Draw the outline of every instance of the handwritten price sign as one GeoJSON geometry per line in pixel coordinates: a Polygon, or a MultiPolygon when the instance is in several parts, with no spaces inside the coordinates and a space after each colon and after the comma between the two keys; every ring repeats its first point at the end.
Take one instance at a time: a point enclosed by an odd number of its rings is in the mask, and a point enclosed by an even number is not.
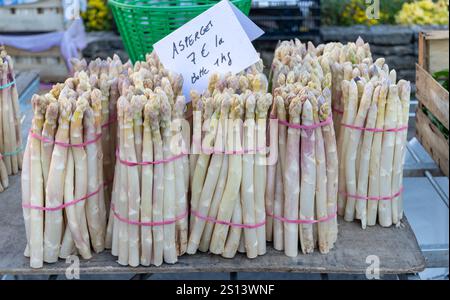
{"type": "Polygon", "coordinates": [[[189,93],[192,88],[202,93],[207,87],[209,76],[213,73],[217,72],[222,74],[227,72],[238,73],[258,61],[259,57],[251,42],[253,40],[265,33],[259,28],[229,1],[223,0],[217,4],[156,43],[154,47],[164,66],[168,69],[183,75],[184,82],[183,87],[183,93],[189,100],[189,93]]]}

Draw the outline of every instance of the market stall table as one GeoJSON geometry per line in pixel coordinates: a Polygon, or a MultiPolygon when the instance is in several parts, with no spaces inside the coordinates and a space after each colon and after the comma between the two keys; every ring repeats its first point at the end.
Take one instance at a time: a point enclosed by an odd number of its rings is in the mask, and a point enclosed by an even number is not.
{"type": "MultiPolygon", "coordinates": [[[[94,255],[92,259],[87,261],[80,260],[80,273],[84,274],[107,273],[165,273],[188,272],[284,272],[364,274],[371,263],[365,261],[370,254],[378,256],[380,263],[380,274],[402,274],[415,273],[421,271],[425,268],[425,261],[409,223],[404,219],[400,228],[382,228],[378,226],[362,230],[358,223],[349,223],[339,220],[339,236],[335,248],[327,255],[316,253],[309,255],[300,255],[295,258],[286,257],[282,252],[275,251],[269,245],[267,254],[252,260],[247,258],[243,255],[238,255],[233,259],[226,259],[213,255],[199,253],[195,255],[183,255],[177,264],[171,265],[165,264],[160,267],[123,267],[119,265],[109,251],[94,255]]],[[[43,269],[30,269],[29,264],[29,259],[23,256],[23,251],[26,245],[20,195],[20,176],[13,176],[11,180],[11,186],[0,195],[0,242],[0,274],[64,274],[69,265],[63,260],[53,264],[44,264],[43,269]]]]}

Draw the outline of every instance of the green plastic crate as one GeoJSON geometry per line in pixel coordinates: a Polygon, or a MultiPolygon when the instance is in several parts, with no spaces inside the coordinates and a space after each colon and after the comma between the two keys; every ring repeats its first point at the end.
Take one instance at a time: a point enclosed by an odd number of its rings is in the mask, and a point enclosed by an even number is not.
{"type": "MultiPolygon", "coordinates": [[[[108,3],[112,11],[114,18],[123,41],[130,58],[134,62],[140,60],[145,60],[145,54],[152,52],[154,43],[158,41],[214,5],[220,0],[205,0],[201,1],[189,0],[109,0],[108,3]]],[[[251,0],[232,0],[231,2],[247,15],[249,13],[251,5],[251,0]]]]}

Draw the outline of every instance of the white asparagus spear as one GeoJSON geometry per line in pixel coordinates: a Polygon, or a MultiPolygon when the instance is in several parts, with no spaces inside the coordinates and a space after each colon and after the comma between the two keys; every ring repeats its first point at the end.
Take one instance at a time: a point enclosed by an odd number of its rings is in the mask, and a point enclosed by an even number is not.
{"type": "MultiPolygon", "coordinates": [[[[232,226],[229,231],[224,250],[221,257],[229,258],[233,258],[238,250],[241,238],[242,232],[242,228],[237,226],[232,226]]],[[[234,209],[233,214],[231,221],[235,224],[242,224],[242,208],[241,203],[240,196],[238,193],[237,197],[236,202],[234,209]]]]}
{"type": "MultiPolygon", "coordinates": [[[[113,223],[117,225],[117,229],[116,233],[118,236],[119,243],[118,248],[118,263],[121,265],[128,265],[129,257],[128,252],[129,248],[128,237],[128,224],[124,222],[120,221],[120,223],[116,218],[116,222],[113,223]]],[[[128,216],[128,207],[127,184],[127,168],[124,164],[120,164],[120,186],[119,193],[116,205],[117,205],[116,209],[119,215],[123,217],[128,216]]],[[[120,155],[124,155],[125,151],[124,142],[125,138],[124,127],[124,122],[125,108],[128,101],[125,97],[121,96],[118,100],[117,105],[118,116],[119,140],[119,151],[120,155]]]]}
{"type": "MultiPolygon", "coordinates": [[[[30,167],[31,181],[30,185],[31,189],[30,204],[34,206],[38,206],[42,207],[44,204],[44,190],[41,159],[41,142],[36,138],[32,138],[30,146],[30,167]]],[[[43,211],[35,209],[31,209],[30,214],[30,238],[29,242],[30,254],[30,268],[41,268],[43,264],[43,248],[44,228],[43,211]]],[[[40,135],[43,125],[44,119],[43,112],[45,112],[45,99],[38,95],[33,95],[31,102],[33,107],[34,115],[32,123],[32,132],[35,134],[40,135]]]]}
{"type": "MultiPolygon", "coordinates": [[[[283,216],[284,204],[284,192],[283,183],[284,179],[283,175],[284,159],[286,155],[286,136],[287,130],[286,126],[279,126],[278,131],[278,152],[277,161],[275,194],[274,207],[274,215],[278,217],[283,216]]],[[[274,232],[273,236],[274,248],[281,251],[284,249],[284,225],[282,221],[276,218],[274,220],[274,232]]],[[[282,121],[286,121],[286,113],[284,101],[281,96],[276,96],[274,106],[276,105],[277,111],[277,116],[278,120],[282,121]]]]}
{"type": "MultiPolygon", "coordinates": [[[[255,115],[256,101],[255,97],[252,93],[246,100],[245,105],[245,119],[243,131],[243,148],[246,150],[251,150],[252,152],[242,155],[242,181],[241,185],[240,198],[242,205],[242,217],[244,224],[256,224],[255,211],[255,205],[254,164],[254,157],[256,149],[255,134],[255,115]]],[[[258,255],[258,241],[256,233],[256,228],[244,228],[244,240],[247,257],[254,258],[258,255]]]]}
{"type": "MultiPolygon", "coordinates": [[[[157,161],[163,160],[163,144],[160,129],[160,99],[158,95],[153,94],[150,99],[151,106],[150,111],[150,122],[152,133],[154,156],[154,160],[157,161]]],[[[153,208],[153,222],[163,222],[164,187],[164,164],[155,164],[153,171],[153,208]]],[[[163,226],[155,226],[152,228],[153,236],[153,264],[157,266],[161,265],[163,261],[164,241],[164,237],[163,226]]]]}
{"type": "MultiPolygon", "coordinates": [[[[61,145],[55,145],[53,151],[50,165],[48,181],[45,192],[45,203],[46,207],[57,207],[63,203],[64,172],[67,158],[67,154],[68,148],[61,145]]],[[[44,247],[44,261],[49,263],[56,262],[58,259],[63,231],[63,219],[62,210],[56,210],[54,211],[46,211],[45,216],[44,247]]],[[[72,111],[72,104],[68,99],[62,98],[59,99],[60,108],[60,112],[58,124],[58,128],[56,133],[55,140],[64,143],[69,143],[69,122],[72,111]]]]}
{"type": "MultiPolygon", "coordinates": [[[[402,122],[403,126],[408,126],[409,114],[410,101],[411,89],[411,84],[407,81],[401,80],[398,82],[400,98],[402,105],[402,116],[403,120],[402,122]]],[[[407,135],[407,131],[403,131],[403,144],[402,153],[401,164],[403,164],[405,160],[406,151],[407,135]]],[[[402,220],[403,214],[403,195],[400,195],[398,202],[398,221],[402,220]]],[[[401,172],[400,177],[399,190],[403,184],[403,172],[401,172]]]]}
{"type": "Polygon", "coordinates": [[[192,136],[193,134],[191,149],[191,154],[189,157],[189,168],[190,172],[189,173],[190,183],[191,189],[193,184],[193,179],[197,162],[198,156],[201,151],[202,135],[202,125],[203,123],[202,118],[203,102],[199,94],[195,91],[190,91],[190,98],[192,105],[193,112],[192,127],[192,136]]]}
{"type": "MultiPolygon", "coordinates": [[[[188,178],[184,175],[188,175],[185,171],[184,167],[189,165],[184,162],[186,156],[182,156],[179,160],[174,163],[175,181],[175,197],[176,209],[175,214],[177,217],[187,212],[187,189],[186,182],[188,183],[188,178]]],[[[171,128],[173,135],[171,147],[173,155],[182,155],[185,151],[183,142],[184,142],[182,131],[182,124],[184,120],[183,118],[185,106],[185,98],[182,96],[176,98],[173,108],[171,128]],[[176,144],[174,148],[174,143],[176,144]]],[[[177,256],[181,256],[186,252],[188,240],[188,218],[187,216],[176,221],[176,246],[177,256]]]]}
{"type": "MultiPolygon", "coordinates": [[[[139,171],[137,167],[133,166],[127,166],[127,184],[128,206],[128,220],[135,222],[139,221],[140,201],[139,171]]],[[[135,142],[133,130],[133,118],[137,112],[142,107],[133,101],[128,105],[124,105],[124,151],[123,155],[127,161],[136,161],[136,157],[135,142]]],[[[139,232],[139,226],[134,224],[128,224],[128,264],[134,267],[138,266],[140,261],[139,247],[140,243],[139,232]]]]}
{"type": "MultiPolygon", "coordinates": [[[[217,184],[218,178],[219,180],[220,171],[223,161],[225,146],[226,128],[227,124],[226,121],[228,117],[231,101],[228,96],[222,97],[221,95],[215,100],[221,103],[221,109],[219,122],[217,132],[214,143],[214,153],[212,156],[208,169],[206,177],[200,197],[197,210],[197,213],[203,216],[207,215],[210,208],[214,192],[214,188],[217,184]]],[[[205,224],[205,220],[193,216],[194,219],[188,244],[187,253],[191,254],[195,254],[199,245],[205,224]]]]}
{"type": "MultiPolygon", "coordinates": [[[[368,197],[376,197],[380,196],[380,188],[379,184],[380,174],[380,162],[383,136],[383,132],[375,132],[374,134],[371,153],[369,169],[369,180],[368,197]]],[[[377,119],[375,128],[382,130],[384,128],[386,103],[388,88],[387,82],[383,82],[380,89],[380,94],[377,103],[377,119]]],[[[372,201],[368,201],[367,214],[367,225],[372,226],[376,224],[378,207],[378,201],[372,201]]]]}
{"type": "MultiPolygon", "coordinates": [[[[102,106],[104,101],[102,98],[101,91],[95,88],[91,93],[91,99],[94,115],[94,123],[96,136],[101,136],[101,139],[97,139],[96,143],[97,155],[96,159],[97,167],[97,187],[104,186],[105,178],[103,166],[103,148],[102,144],[103,140],[102,132],[103,117],[104,111],[103,113],[104,108],[102,106]]],[[[104,241],[105,241],[106,225],[106,217],[107,219],[106,211],[105,194],[109,196],[109,192],[102,191],[104,192],[98,193],[98,203],[95,205],[98,205],[98,209],[97,216],[99,225],[98,230],[98,236],[95,243],[93,243],[94,250],[98,253],[104,250],[105,246],[104,241]]]]}
{"type": "Polygon", "coordinates": [[[74,253],[75,253],[76,249],[74,242],[71,235],[70,229],[67,227],[65,227],[64,233],[61,244],[61,248],[59,254],[59,258],[65,259],[67,258],[74,253]]]}
{"type": "MultiPolygon", "coordinates": [[[[43,124],[42,136],[51,141],[53,141],[55,136],[56,126],[57,126],[56,122],[58,117],[58,104],[53,97],[54,102],[49,103],[46,113],[44,125],[43,124]]],[[[53,152],[54,142],[41,142],[41,151],[42,155],[41,156],[42,170],[44,181],[44,185],[46,185],[48,179],[48,175],[52,153],[53,152]]]]}
{"type": "MultiPolygon", "coordinates": [[[[101,126],[100,130],[102,135],[101,146],[103,156],[102,157],[102,182],[111,182],[114,174],[114,152],[115,150],[113,142],[113,131],[111,131],[111,126],[101,126]]],[[[108,76],[105,70],[100,70],[98,87],[101,89],[101,125],[106,124],[109,122],[113,112],[112,109],[114,105],[110,99],[110,91],[111,81],[108,80],[108,76]]],[[[110,198],[111,192],[111,185],[105,186],[103,191],[105,204],[109,211],[110,198]]]]}
{"type": "MultiPolygon", "coordinates": [[[[344,107],[345,103],[344,103],[342,83],[343,77],[343,68],[341,64],[336,63],[331,64],[332,80],[332,104],[335,109],[342,111],[344,111],[344,107]]],[[[341,131],[340,127],[343,115],[337,112],[333,114],[333,121],[335,128],[335,130],[338,134],[337,138],[340,139],[339,135],[341,131]]],[[[337,154],[340,156],[340,153],[337,154]]]]}
{"type": "Polygon", "coordinates": [[[5,191],[3,190],[9,186],[9,182],[8,175],[5,164],[4,165],[3,157],[1,157],[0,162],[0,192],[5,191]]]}
{"type": "MultiPolygon", "coordinates": [[[[72,236],[75,245],[78,251],[83,258],[88,259],[91,257],[90,244],[89,235],[87,225],[85,207],[85,200],[78,203],[65,209],[67,220],[67,224],[72,236]]],[[[88,171],[86,150],[82,147],[74,147],[69,150],[69,154],[74,161],[74,178],[71,183],[72,187],[65,187],[65,196],[64,201],[70,202],[70,195],[74,199],[80,199],[87,194],[88,178],[87,172],[88,171]]],[[[76,104],[77,105],[71,119],[70,130],[70,140],[71,144],[81,144],[83,141],[83,123],[84,114],[89,104],[87,100],[82,97],[80,97],[76,104]]],[[[66,176],[66,183],[71,180],[66,176]]]]}
{"type": "MultiPolygon", "coordinates": [[[[274,211],[274,216],[280,217],[283,215],[284,201],[283,176],[281,169],[281,164],[277,162],[276,167],[276,175],[277,179],[275,185],[274,211]]],[[[276,250],[282,251],[284,248],[284,226],[282,221],[277,218],[274,218],[273,241],[273,245],[276,250]]]]}
{"type": "MultiPolygon", "coordinates": [[[[185,97],[181,95],[177,97],[181,98],[185,102],[180,122],[182,139],[183,143],[181,149],[182,153],[186,154],[182,158],[184,177],[185,199],[185,210],[189,210],[189,204],[188,199],[190,183],[190,175],[189,154],[191,142],[191,127],[186,117],[186,112],[189,111],[192,113],[191,108],[192,110],[191,104],[187,105],[185,97]]],[[[182,243],[180,252],[185,253],[187,249],[187,246],[189,230],[188,226],[189,224],[189,216],[188,216],[179,222],[182,232],[186,231],[186,236],[182,238],[183,243],[182,243]]],[[[175,94],[180,94],[180,92],[175,92],[181,89],[182,83],[182,76],[178,80],[179,84],[178,88],[174,87],[175,94]]]]}
{"type": "MultiPolygon", "coordinates": [[[[99,213],[99,193],[95,193],[95,194],[86,199],[85,209],[86,213],[86,217],[93,249],[97,254],[103,250],[104,237],[102,235],[102,231],[99,213]]],[[[91,178],[88,182],[87,194],[94,193],[99,188],[98,175],[98,157],[99,153],[98,144],[96,143],[89,143],[85,148],[87,159],[87,178],[91,178]]],[[[95,111],[100,111],[101,106],[100,99],[91,96],[91,108],[87,108],[83,117],[84,137],[84,142],[92,141],[96,139],[97,135],[97,132],[95,124],[95,111]]]]}
{"type": "MultiPolygon", "coordinates": [[[[295,128],[288,128],[287,132],[286,153],[286,167],[283,179],[284,179],[284,217],[290,220],[297,220],[299,215],[300,175],[300,147],[300,130],[295,128]]],[[[297,257],[298,251],[299,225],[292,223],[284,222],[284,246],[285,254],[290,257],[297,257]]],[[[295,97],[291,102],[289,106],[289,123],[296,125],[300,124],[300,115],[302,108],[302,103],[298,97],[295,97]]]]}
{"type": "MultiPolygon", "coordinates": [[[[392,175],[391,184],[391,191],[393,194],[398,192],[400,189],[400,181],[401,175],[403,171],[402,165],[403,137],[403,131],[399,131],[395,133],[394,151],[392,175]]],[[[399,196],[397,196],[392,198],[392,223],[396,225],[399,223],[398,202],[399,196]]],[[[403,126],[402,104],[401,101],[398,101],[396,110],[397,114],[396,124],[396,128],[399,128],[403,126]]]]}
{"type": "MultiPolygon", "coordinates": [[[[396,132],[384,132],[381,154],[380,165],[380,197],[387,197],[398,191],[392,191],[392,175],[396,132]]],[[[391,84],[389,90],[386,107],[386,111],[384,129],[396,128],[397,124],[397,111],[400,101],[398,93],[398,86],[391,84]]],[[[391,200],[378,201],[379,224],[384,227],[388,227],[392,225],[392,205],[391,200]]]]}
{"type": "MultiPolygon", "coordinates": [[[[174,163],[172,161],[164,163],[164,198],[163,211],[164,221],[175,219],[175,193],[174,188],[175,184],[174,163]]],[[[170,144],[172,136],[171,131],[171,108],[167,97],[165,94],[161,94],[161,131],[163,138],[163,151],[164,159],[169,159],[174,155],[170,148],[170,144]]],[[[170,224],[166,224],[163,226],[164,238],[164,249],[163,253],[165,263],[174,263],[177,261],[177,257],[175,243],[175,223],[170,224]]]]}
{"type": "MultiPolygon", "coordinates": [[[[144,165],[142,168],[141,195],[141,203],[140,207],[141,219],[142,222],[152,222],[153,178],[153,165],[144,165]]],[[[142,151],[142,161],[153,161],[153,153],[152,134],[150,124],[150,114],[151,106],[149,102],[146,102],[144,109],[143,136],[142,151]]],[[[143,226],[141,229],[141,257],[140,261],[141,265],[148,266],[151,264],[153,245],[153,241],[152,228],[148,226],[143,226]]]]}
{"type": "MultiPolygon", "coordinates": [[[[267,162],[266,155],[267,151],[266,146],[266,131],[268,110],[272,102],[272,94],[261,94],[257,97],[255,117],[256,124],[255,132],[256,142],[255,144],[257,149],[255,157],[254,172],[255,202],[255,219],[256,223],[264,222],[266,218],[265,205],[265,189],[267,177],[267,162]]],[[[261,226],[256,229],[258,242],[257,246],[258,248],[258,255],[264,255],[266,252],[266,239],[265,226],[261,226]]]]}
{"type": "MultiPolygon", "coordinates": [[[[130,104],[136,107],[132,110],[134,110],[133,121],[133,131],[135,148],[136,162],[142,162],[142,142],[143,136],[142,138],[143,132],[142,134],[143,126],[143,120],[142,111],[144,106],[147,99],[145,96],[142,95],[138,96],[136,95],[132,97],[130,104]]],[[[137,166],[139,178],[141,179],[141,166],[137,166]]]]}
{"type": "MultiPolygon", "coordinates": [[[[2,142],[0,145],[4,147],[1,149],[3,153],[7,152],[11,153],[15,150],[14,147],[11,135],[11,130],[10,128],[12,125],[10,121],[10,109],[12,109],[10,106],[9,93],[9,89],[2,89],[0,92],[2,96],[2,100],[0,104],[0,112],[2,127],[0,133],[2,136],[2,142]]],[[[3,60],[0,56],[0,75],[2,75],[1,82],[6,85],[9,81],[8,76],[8,68],[7,64],[2,62],[3,60]]],[[[11,156],[7,155],[2,157],[5,164],[8,175],[12,175],[12,167],[11,156]]]]}
{"type": "MultiPolygon", "coordinates": [[[[321,127],[317,127],[315,130],[315,143],[316,165],[316,193],[315,197],[316,213],[316,218],[319,219],[326,218],[328,213],[327,210],[327,184],[328,180],[326,170],[326,157],[324,141],[321,127]]],[[[319,222],[317,225],[318,241],[319,251],[323,254],[328,253],[330,248],[328,242],[328,227],[329,222],[319,222]]],[[[311,102],[313,106],[313,117],[314,123],[319,123],[319,113],[320,111],[318,99],[314,95],[310,95],[311,102]]]]}
{"type": "MultiPolygon", "coordinates": [[[[272,214],[274,213],[274,205],[276,189],[276,174],[278,154],[278,125],[277,121],[272,118],[276,118],[277,113],[277,105],[272,105],[271,113],[269,121],[269,154],[271,158],[276,158],[275,161],[268,161],[267,172],[267,179],[265,196],[266,212],[272,214]]],[[[273,216],[267,215],[266,220],[266,241],[273,241],[274,237],[274,221],[273,216]]]]}
{"type": "MultiPolygon", "coordinates": [[[[226,186],[220,203],[217,219],[228,222],[231,220],[233,214],[234,206],[238,197],[242,174],[242,155],[238,154],[233,154],[229,156],[229,163],[226,186]]],[[[231,116],[232,122],[229,122],[227,141],[227,151],[242,151],[241,140],[241,134],[243,107],[242,99],[236,95],[232,95],[232,101],[231,116]]],[[[210,251],[215,254],[222,254],[224,249],[229,226],[221,224],[215,224],[210,247],[210,251]]]]}
{"type": "MultiPolygon", "coordinates": [[[[22,203],[22,205],[30,205],[31,189],[31,182],[30,163],[31,153],[30,149],[31,143],[31,139],[32,138],[28,137],[25,149],[23,155],[23,160],[21,178],[22,203]]],[[[25,227],[27,244],[24,252],[24,256],[29,257],[30,255],[29,243],[30,241],[30,209],[23,206],[22,210],[25,227]]]]}
{"type": "MultiPolygon", "coordinates": [[[[356,194],[365,197],[368,195],[368,191],[369,171],[370,159],[374,132],[370,131],[365,131],[363,134],[363,140],[361,146],[361,158],[359,162],[359,165],[357,177],[357,190],[356,194]]],[[[374,91],[371,104],[367,115],[367,119],[365,123],[365,127],[369,128],[373,128],[376,126],[377,110],[377,103],[379,96],[381,88],[380,86],[377,86],[374,91]]],[[[361,220],[361,224],[363,229],[365,229],[367,224],[367,200],[361,199],[355,199],[356,203],[355,210],[356,208],[356,218],[361,220]]]]}
{"type": "MultiPolygon", "coordinates": [[[[209,210],[208,215],[209,218],[217,219],[217,216],[220,204],[224,191],[227,179],[228,170],[229,164],[229,155],[225,155],[222,163],[217,184],[215,188],[214,193],[209,210]]],[[[199,251],[206,252],[209,250],[210,244],[211,239],[215,223],[211,222],[206,222],[205,226],[199,247],[199,251]]],[[[228,122],[232,122],[227,119],[224,126],[228,128],[228,122]]],[[[224,140],[226,140],[229,133],[225,133],[224,140]]]]}
{"type": "MultiPolygon", "coordinates": [[[[108,222],[108,226],[105,239],[105,247],[108,248],[110,242],[111,254],[114,256],[118,256],[119,250],[119,236],[118,232],[119,232],[120,221],[116,220],[114,213],[113,205],[117,211],[118,203],[121,191],[121,176],[120,174],[122,166],[121,162],[117,162],[115,168],[113,183],[113,188],[111,198],[111,202],[110,213],[108,222]]],[[[116,139],[116,142],[118,143],[120,139],[116,139]]],[[[117,143],[117,148],[119,145],[117,143]]]]}
{"type": "MultiPolygon", "coordinates": [[[[14,118],[16,142],[16,147],[17,149],[22,146],[21,125],[21,116],[19,102],[19,97],[17,89],[17,85],[13,85],[10,89],[11,99],[14,115],[14,118]]],[[[6,58],[7,64],[8,62],[9,71],[11,78],[16,78],[14,70],[13,60],[12,60],[11,56],[7,55],[6,58]]],[[[16,155],[17,156],[18,164],[19,169],[21,169],[23,157],[20,150],[16,155]]]]}
{"type": "MultiPolygon", "coordinates": [[[[18,144],[17,135],[16,137],[17,122],[20,121],[16,120],[17,113],[16,115],[15,109],[17,112],[17,107],[15,108],[13,97],[13,89],[17,93],[15,85],[5,90],[8,95],[7,99],[8,105],[9,111],[8,109],[9,129],[10,131],[8,135],[10,139],[11,145],[11,153],[10,157],[11,161],[11,174],[18,174],[19,168],[18,155],[21,151],[22,144],[18,144]]],[[[7,62],[7,73],[11,73],[10,72],[9,64],[7,62]]],[[[9,75],[12,76],[13,74],[9,75]]]]}
{"type": "MultiPolygon", "coordinates": [[[[341,162],[339,165],[339,178],[338,211],[339,215],[344,216],[345,212],[346,202],[346,197],[344,193],[346,192],[346,186],[344,178],[345,178],[345,161],[347,146],[349,142],[350,137],[351,129],[341,126],[340,128],[339,141],[339,145],[338,149],[340,149],[339,159],[341,162]]],[[[345,81],[342,82],[342,87],[344,103],[344,114],[342,120],[344,124],[353,124],[356,113],[358,98],[358,94],[356,82],[353,80],[349,81],[351,82],[345,81]]]]}
{"type": "MultiPolygon", "coordinates": [[[[64,204],[74,200],[74,163],[73,154],[70,148],[67,155],[67,161],[65,173],[64,190],[64,204]]],[[[60,258],[65,259],[74,253],[75,249],[75,245],[70,228],[67,225],[65,228],[64,235],[62,240],[61,247],[59,255],[60,258]]],[[[64,210],[65,214],[65,218],[67,222],[68,216],[68,209],[64,210]]]]}
{"type": "MultiPolygon", "coordinates": [[[[299,218],[302,220],[308,220],[314,217],[314,201],[316,185],[315,146],[315,134],[314,130],[308,129],[301,130],[300,161],[301,172],[300,187],[300,205],[299,218]]],[[[300,241],[302,252],[305,254],[314,252],[313,228],[312,224],[299,224],[299,231],[300,241]]],[[[307,99],[303,102],[302,111],[302,125],[309,126],[313,124],[313,114],[311,102],[307,99]]]]}
{"type": "MultiPolygon", "coordinates": [[[[192,210],[197,210],[199,201],[204,183],[209,162],[211,155],[210,151],[204,151],[213,147],[217,131],[220,107],[215,107],[214,98],[209,98],[206,100],[204,117],[205,121],[203,125],[203,129],[207,130],[202,141],[202,150],[197,159],[194,174],[192,178],[191,197],[190,205],[192,210]]],[[[191,218],[190,223],[190,231],[193,227],[193,223],[196,218],[191,218]]]]}
{"type": "MultiPolygon", "coordinates": [[[[348,142],[345,153],[345,159],[343,163],[345,164],[345,171],[346,191],[349,195],[346,201],[345,215],[344,219],[347,221],[353,221],[354,217],[356,199],[351,195],[356,195],[357,189],[357,155],[360,149],[360,142],[362,131],[355,129],[350,129],[350,131],[348,142]]],[[[372,83],[368,82],[364,87],[364,91],[362,95],[356,117],[352,125],[358,127],[363,127],[365,123],[367,115],[372,99],[374,87],[372,83]]]]}
{"type": "MultiPolygon", "coordinates": [[[[338,181],[338,157],[334,127],[331,123],[322,127],[322,131],[326,154],[326,165],[327,187],[327,212],[328,216],[335,214],[337,209],[338,181]]],[[[324,90],[323,94],[329,99],[326,99],[320,95],[318,99],[319,105],[319,118],[322,123],[329,118],[331,111],[330,105],[331,103],[330,99],[331,95],[328,91],[324,90]]],[[[328,243],[329,249],[332,249],[334,244],[337,239],[338,228],[337,227],[337,218],[335,217],[328,221],[328,243]]]]}
{"type": "Polygon", "coordinates": [[[245,241],[244,241],[245,239],[243,234],[241,234],[238,248],[237,252],[241,253],[245,253],[246,252],[245,249],[245,241]]]}
{"type": "MultiPolygon", "coordinates": [[[[279,135],[278,142],[279,148],[278,152],[279,156],[279,160],[281,164],[281,170],[282,174],[284,174],[286,167],[286,145],[287,131],[287,127],[285,126],[280,126],[279,131],[279,135]]],[[[282,97],[278,96],[276,101],[277,109],[277,114],[278,120],[283,121],[287,121],[286,113],[286,109],[284,101],[282,97]]]]}

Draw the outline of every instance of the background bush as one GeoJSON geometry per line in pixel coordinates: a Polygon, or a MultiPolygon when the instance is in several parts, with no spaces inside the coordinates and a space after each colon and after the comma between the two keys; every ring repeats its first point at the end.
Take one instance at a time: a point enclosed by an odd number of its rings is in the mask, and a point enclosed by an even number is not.
{"type": "Polygon", "coordinates": [[[341,25],[348,26],[358,24],[370,25],[383,24],[396,24],[396,15],[402,8],[403,4],[413,2],[413,0],[380,0],[380,19],[376,20],[367,19],[365,11],[368,6],[364,0],[321,0],[321,20],[323,25],[341,25]]]}

